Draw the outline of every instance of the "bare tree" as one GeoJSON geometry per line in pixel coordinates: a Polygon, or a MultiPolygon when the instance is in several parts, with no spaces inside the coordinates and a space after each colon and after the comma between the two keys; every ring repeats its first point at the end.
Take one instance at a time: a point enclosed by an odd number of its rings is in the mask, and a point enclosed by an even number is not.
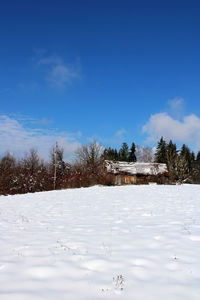
{"type": "Polygon", "coordinates": [[[51,159],[50,165],[49,166],[50,171],[53,181],[53,189],[56,189],[63,188],[65,183],[64,183],[69,175],[71,167],[70,164],[66,163],[64,160],[64,150],[61,146],[60,148],[57,142],[56,143],[56,144],[52,149],[50,153],[51,159]]]}
{"type": "Polygon", "coordinates": [[[8,152],[0,161],[0,194],[6,194],[13,193],[13,191],[12,191],[16,183],[16,173],[18,169],[18,163],[14,156],[13,156],[8,152]]]}
{"type": "Polygon", "coordinates": [[[152,148],[148,147],[140,146],[136,146],[136,153],[137,161],[140,162],[144,162],[148,163],[149,162],[153,162],[154,160],[154,154],[152,148]]]}
{"type": "Polygon", "coordinates": [[[28,154],[27,153],[23,161],[24,166],[28,169],[31,175],[32,175],[37,171],[41,164],[42,163],[39,157],[38,153],[36,149],[32,148],[32,150],[31,148],[28,154]]]}
{"type": "Polygon", "coordinates": [[[90,165],[98,165],[102,160],[102,156],[104,148],[99,144],[96,141],[87,145],[83,145],[78,148],[75,154],[76,156],[76,161],[78,164],[87,166],[90,165]]]}
{"type": "Polygon", "coordinates": [[[0,170],[1,172],[5,171],[5,172],[9,171],[14,168],[16,167],[17,162],[15,157],[13,156],[8,152],[7,152],[5,156],[1,159],[0,164],[0,170]]]}
{"type": "MultiPolygon", "coordinates": [[[[56,183],[57,169],[57,158],[58,148],[58,144],[56,141],[56,146],[53,153],[54,168],[54,177],[53,188],[55,191],[56,187],[56,183]]],[[[61,149],[61,154],[63,157],[63,152],[61,149]]]]}

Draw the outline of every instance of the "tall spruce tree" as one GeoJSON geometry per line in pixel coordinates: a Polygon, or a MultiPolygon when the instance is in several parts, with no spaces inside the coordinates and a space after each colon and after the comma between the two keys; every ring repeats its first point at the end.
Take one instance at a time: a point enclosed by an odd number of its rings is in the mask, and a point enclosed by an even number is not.
{"type": "Polygon", "coordinates": [[[176,180],[178,175],[177,174],[177,170],[178,156],[178,152],[176,146],[177,145],[173,143],[172,140],[170,140],[166,147],[166,151],[167,165],[169,173],[170,178],[172,181],[176,180]]]}
{"type": "Polygon", "coordinates": [[[130,149],[128,159],[129,162],[136,162],[136,150],[135,143],[133,142],[130,149]]]}
{"type": "Polygon", "coordinates": [[[200,163],[200,152],[199,150],[196,156],[196,161],[199,161],[200,163]]]}
{"type": "Polygon", "coordinates": [[[189,178],[190,176],[190,172],[191,172],[193,156],[188,147],[184,144],[183,143],[179,156],[178,167],[179,179],[182,181],[189,178]]]}
{"type": "Polygon", "coordinates": [[[191,165],[195,160],[195,154],[192,150],[191,155],[191,159],[190,157],[191,161],[191,165]]]}
{"type": "Polygon", "coordinates": [[[117,149],[114,149],[114,156],[113,160],[115,161],[119,160],[119,155],[117,149]]]}
{"type": "Polygon", "coordinates": [[[114,152],[114,150],[113,149],[109,147],[110,148],[105,148],[103,152],[103,156],[102,154],[104,160],[113,160],[114,152]]]}
{"type": "Polygon", "coordinates": [[[104,150],[103,154],[102,156],[103,160],[110,160],[117,161],[118,159],[118,154],[117,150],[110,147],[105,149],[104,150]]]}
{"type": "Polygon", "coordinates": [[[122,161],[128,161],[129,159],[129,150],[128,146],[126,142],[125,141],[122,145],[121,149],[119,151],[119,160],[122,161]]]}
{"type": "Polygon", "coordinates": [[[196,156],[196,159],[192,162],[191,169],[191,178],[193,183],[200,184],[200,152],[199,150],[196,156]]]}
{"type": "Polygon", "coordinates": [[[167,145],[164,139],[163,138],[162,136],[160,140],[158,143],[155,154],[155,162],[160,163],[166,163],[167,165],[167,145]]]}

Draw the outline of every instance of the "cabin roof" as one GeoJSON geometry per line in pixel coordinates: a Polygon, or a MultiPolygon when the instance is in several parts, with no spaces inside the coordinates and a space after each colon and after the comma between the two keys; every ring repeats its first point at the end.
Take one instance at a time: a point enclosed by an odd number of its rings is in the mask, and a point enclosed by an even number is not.
{"type": "Polygon", "coordinates": [[[134,162],[114,161],[105,160],[105,164],[107,171],[107,172],[115,174],[123,173],[131,175],[135,175],[139,174],[144,175],[153,175],[164,174],[168,173],[167,167],[166,164],[160,163],[152,163],[134,162]]]}

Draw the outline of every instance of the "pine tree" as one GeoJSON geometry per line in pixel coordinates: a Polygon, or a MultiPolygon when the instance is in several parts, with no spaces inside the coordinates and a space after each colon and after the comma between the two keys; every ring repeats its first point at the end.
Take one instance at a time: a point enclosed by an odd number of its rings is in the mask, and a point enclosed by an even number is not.
{"type": "Polygon", "coordinates": [[[186,162],[188,166],[188,172],[190,169],[192,157],[190,149],[184,144],[183,145],[181,151],[180,156],[184,157],[186,162]]]}
{"type": "Polygon", "coordinates": [[[119,160],[122,161],[128,161],[129,157],[129,149],[127,143],[124,142],[122,145],[121,149],[119,151],[119,160]]]}
{"type": "Polygon", "coordinates": [[[195,160],[195,154],[192,150],[191,155],[190,161],[191,159],[191,165],[195,160]]]}
{"type": "Polygon", "coordinates": [[[162,136],[160,140],[161,141],[159,141],[156,149],[155,158],[155,162],[160,163],[167,163],[167,148],[166,150],[167,146],[166,143],[163,138],[162,136]]]}
{"type": "Polygon", "coordinates": [[[102,154],[103,160],[112,160],[116,161],[118,158],[118,153],[116,149],[112,149],[111,147],[104,149],[103,156],[102,154]]]}
{"type": "Polygon", "coordinates": [[[191,178],[193,183],[200,184],[200,152],[199,150],[196,156],[196,159],[192,162],[191,169],[191,178]]]}
{"type": "Polygon", "coordinates": [[[170,178],[173,182],[176,178],[177,180],[177,170],[178,156],[178,152],[176,146],[177,145],[173,143],[172,140],[170,140],[166,147],[166,149],[167,165],[168,169],[170,178]]]}
{"type": "Polygon", "coordinates": [[[200,163],[200,152],[199,150],[196,156],[196,161],[199,161],[200,163]]]}
{"type": "Polygon", "coordinates": [[[113,160],[116,161],[119,159],[119,155],[117,149],[114,149],[114,156],[113,160]]]}
{"type": "Polygon", "coordinates": [[[180,154],[179,154],[178,171],[179,175],[179,179],[182,181],[189,178],[189,177],[191,170],[192,166],[193,154],[191,153],[189,148],[184,144],[183,143],[181,150],[180,154]]]}
{"type": "Polygon", "coordinates": [[[130,162],[136,162],[136,150],[135,143],[133,142],[131,147],[130,150],[128,158],[129,163],[130,162]]]}

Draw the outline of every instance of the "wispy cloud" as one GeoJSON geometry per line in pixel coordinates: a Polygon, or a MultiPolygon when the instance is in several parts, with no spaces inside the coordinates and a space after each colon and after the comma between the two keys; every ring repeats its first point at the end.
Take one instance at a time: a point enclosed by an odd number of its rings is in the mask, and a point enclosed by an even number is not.
{"type": "Polygon", "coordinates": [[[124,138],[125,134],[126,136],[127,131],[126,130],[122,128],[123,129],[118,130],[115,134],[115,137],[118,137],[120,139],[124,138]]]}
{"type": "Polygon", "coordinates": [[[62,64],[62,60],[59,56],[55,55],[44,56],[47,54],[43,52],[43,53],[39,55],[40,59],[39,57],[37,62],[39,66],[40,65],[55,65],[62,64]]]}
{"type": "MultiPolygon", "coordinates": [[[[46,159],[48,159],[50,150],[57,140],[59,145],[64,148],[65,158],[67,161],[72,157],[74,152],[78,148],[79,144],[75,136],[65,132],[59,132],[55,129],[47,130],[31,126],[27,126],[28,122],[27,117],[25,124],[22,119],[19,119],[5,115],[0,115],[0,155],[4,154],[7,150],[11,152],[18,156],[21,156],[27,151],[31,148],[36,148],[41,156],[46,159]]],[[[30,119],[30,123],[32,123],[32,119],[30,119]]]]}
{"type": "Polygon", "coordinates": [[[64,62],[64,61],[60,56],[54,55],[49,55],[51,56],[46,55],[43,51],[37,59],[37,64],[39,68],[43,70],[45,74],[45,79],[49,86],[55,88],[62,88],[62,89],[66,87],[75,79],[80,78],[80,61],[76,59],[76,62],[72,64],[68,64],[64,62]]]}
{"type": "Polygon", "coordinates": [[[94,141],[96,141],[105,145],[112,145],[117,146],[126,140],[125,139],[127,132],[124,128],[122,128],[118,130],[110,137],[105,138],[97,134],[92,135],[94,136],[88,138],[88,140],[89,142],[94,141]]]}
{"type": "Polygon", "coordinates": [[[185,102],[183,98],[179,97],[175,97],[175,98],[169,100],[168,103],[170,115],[172,115],[174,118],[179,119],[183,117],[184,115],[185,102]]]}
{"type": "Polygon", "coordinates": [[[176,142],[192,144],[197,150],[200,146],[200,118],[194,114],[191,114],[183,117],[181,121],[170,116],[168,113],[164,112],[165,113],[159,113],[152,115],[146,124],[142,127],[143,133],[148,134],[147,142],[156,142],[162,136],[167,140],[171,139],[176,142]]]}

